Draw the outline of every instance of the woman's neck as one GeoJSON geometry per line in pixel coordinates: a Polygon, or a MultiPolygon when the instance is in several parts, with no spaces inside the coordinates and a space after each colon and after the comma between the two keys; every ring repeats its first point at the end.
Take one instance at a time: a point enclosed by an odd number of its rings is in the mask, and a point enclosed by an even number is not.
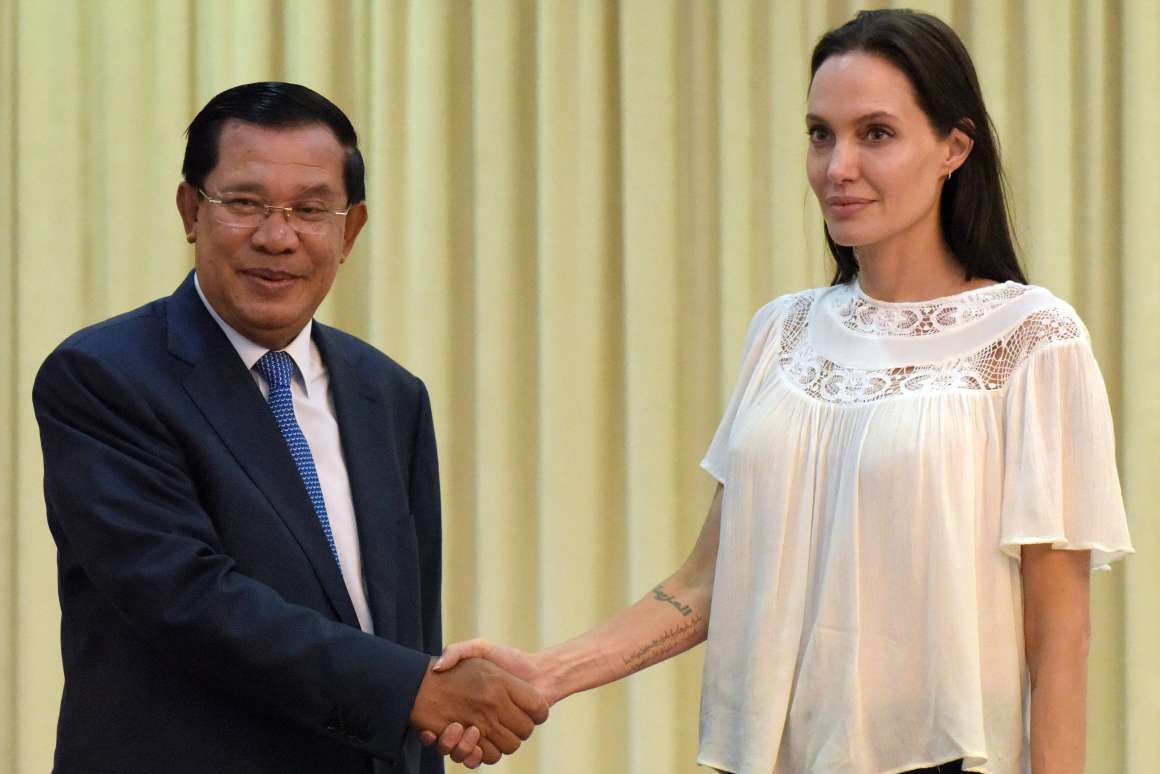
{"type": "Polygon", "coordinates": [[[858,279],[863,291],[872,298],[888,302],[906,302],[930,300],[993,284],[992,280],[979,278],[967,279],[965,269],[954,257],[940,234],[932,238],[908,245],[886,244],[855,248],[859,269],[858,279]]]}

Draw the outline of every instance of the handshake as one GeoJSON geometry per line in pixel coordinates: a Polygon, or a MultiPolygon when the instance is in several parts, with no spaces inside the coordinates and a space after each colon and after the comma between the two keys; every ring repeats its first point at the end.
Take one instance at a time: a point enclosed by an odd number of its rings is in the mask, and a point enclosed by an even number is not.
{"type": "Polygon", "coordinates": [[[538,655],[480,640],[472,640],[449,646],[424,676],[410,716],[411,725],[420,731],[420,741],[427,746],[434,745],[438,752],[473,769],[483,763],[494,764],[503,756],[514,753],[538,725],[547,719],[550,706],[561,697],[550,682],[544,659],[538,655]]]}
{"type": "Polygon", "coordinates": [[[410,715],[410,724],[420,732],[420,741],[470,768],[498,762],[503,755],[514,753],[537,725],[547,720],[549,707],[566,696],[610,683],[687,650],[706,638],[722,490],[719,485],[702,537],[684,567],[632,606],[580,636],[533,654],[476,639],[451,645],[425,674],[410,715]]]}

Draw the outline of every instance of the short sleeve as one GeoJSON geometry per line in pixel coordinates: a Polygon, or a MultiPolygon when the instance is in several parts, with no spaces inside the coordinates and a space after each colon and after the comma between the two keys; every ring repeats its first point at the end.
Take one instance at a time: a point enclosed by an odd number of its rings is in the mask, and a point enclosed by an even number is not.
{"type": "Polygon", "coordinates": [[[1017,560],[1023,544],[1051,543],[1055,549],[1091,550],[1092,569],[1107,569],[1109,563],[1132,552],[1115,458],[1115,444],[1111,414],[1104,383],[1086,337],[1052,343],[1031,354],[1009,379],[1005,413],[1005,445],[1001,523],[1001,549],[1017,560]]]}
{"type": "Polygon", "coordinates": [[[723,484],[726,479],[728,446],[732,428],[749,385],[766,350],[771,333],[775,329],[778,319],[792,296],[784,296],[773,300],[758,310],[750,322],[742,352],[740,373],[723,417],[700,466],[723,484]]]}

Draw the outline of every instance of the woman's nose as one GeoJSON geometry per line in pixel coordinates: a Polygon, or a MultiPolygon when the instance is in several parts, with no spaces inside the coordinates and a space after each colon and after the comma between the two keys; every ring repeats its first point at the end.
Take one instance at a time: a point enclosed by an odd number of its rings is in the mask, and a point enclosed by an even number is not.
{"type": "Polygon", "coordinates": [[[827,167],[827,176],[834,183],[855,179],[857,175],[858,163],[857,150],[852,144],[839,140],[834,143],[827,167]]]}

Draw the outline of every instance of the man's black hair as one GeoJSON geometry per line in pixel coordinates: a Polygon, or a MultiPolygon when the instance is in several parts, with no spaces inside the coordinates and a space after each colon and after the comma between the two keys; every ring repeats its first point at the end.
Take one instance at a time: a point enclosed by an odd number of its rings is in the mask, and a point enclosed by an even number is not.
{"type": "Polygon", "coordinates": [[[258,82],[232,87],[213,97],[194,118],[186,131],[187,142],[182,171],[185,181],[194,187],[203,188],[205,179],[217,164],[219,139],[222,126],[231,119],[266,127],[287,129],[320,124],[330,129],[346,152],[343,173],[348,206],[365,200],[365,174],[363,158],[357,146],[357,135],[349,119],[336,105],[318,93],[301,85],[282,82],[258,82]]]}

